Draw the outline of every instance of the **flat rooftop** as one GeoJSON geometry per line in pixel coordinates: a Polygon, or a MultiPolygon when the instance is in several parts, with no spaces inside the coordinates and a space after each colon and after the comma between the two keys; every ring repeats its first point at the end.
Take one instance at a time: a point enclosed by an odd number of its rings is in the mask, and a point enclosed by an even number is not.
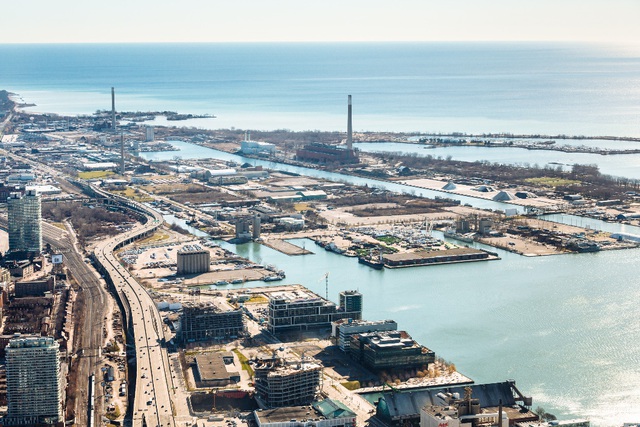
{"type": "MultiPolygon", "coordinates": [[[[301,364],[295,362],[276,367],[271,370],[268,374],[269,377],[287,376],[298,373],[309,371],[321,370],[322,368],[321,364],[310,362],[305,362],[301,364]]],[[[264,368],[269,369],[267,366],[255,366],[256,370],[264,368]]]]}
{"type": "Polygon", "coordinates": [[[282,299],[288,302],[305,301],[311,301],[315,300],[329,302],[323,298],[309,290],[305,289],[297,289],[293,290],[287,290],[277,291],[269,293],[270,299],[282,299]]]}
{"type": "Polygon", "coordinates": [[[223,360],[223,353],[219,352],[218,353],[197,355],[195,359],[200,377],[203,381],[218,380],[224,380],[229,378],[233,374],[239,374],[236,372],[231,372],[227,371],[226,366],[223,360]]]}
{"type": "Polygon", "coordinates": [[[289,422],[293,420],[299,421],[311,419],[325,419],[322,415],[317,412],[310,406],[298,406],[296,407],[286,407],[264,410],[258,410],[254,412],[260,423],[266,423],[289,422]]]}
{"type": "Polygon", "coordinates": [[[458,256],[476,254],[484,254],[484,252],[480,250],[472,248],[460,247],[446,250],[424,251],[409,252],[405,253],[385,254],[382,259],[393,261],[407,261],[432,258],[458,256]]]}

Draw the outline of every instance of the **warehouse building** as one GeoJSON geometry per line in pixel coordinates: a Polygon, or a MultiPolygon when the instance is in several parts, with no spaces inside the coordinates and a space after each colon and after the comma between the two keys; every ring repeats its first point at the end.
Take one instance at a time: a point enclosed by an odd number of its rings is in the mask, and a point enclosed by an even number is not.
{"type": "Polygon", "coordinates": [[[233,364],[233,356],[227,353],[215,352],[196,355],[194,359],[194,377],[197,387],[221,387],[240,382],[240,376],[239,372],[232,369],[227,369],[227,364],[224,359],[230,359],[233,364]]]}

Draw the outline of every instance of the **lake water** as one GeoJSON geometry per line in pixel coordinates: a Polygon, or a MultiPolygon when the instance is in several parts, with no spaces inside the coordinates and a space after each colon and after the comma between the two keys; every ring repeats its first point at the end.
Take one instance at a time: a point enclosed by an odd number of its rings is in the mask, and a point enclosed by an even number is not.
{"type": "MultiPolygon", "coordinates": [[[[185,113],[214,113],[218,118],[182,123],[210,128],[345,130],[346,94],[354,96],[354,129],[379,131],[497,133],[639,136],[640,94],[640,51],[616,46],[524,43],[407,43],[317,44],[93,45],[0,45],[0,87],[20,94],[25,101],[38,104],[32,111],[83,114],[110,108],[110,88],[115,85],[118,111],[176,110],[185,113]]],[[[376,271],[349,259],[322,250],[313,255],[293,258],[252,243],[227,247],[253,260],[276,265],[287,272],[286,283],[300,283],[324,295],[323,275],[329,271],[330,298],[336,300],[339,290],[357,288],[365,295],[365,317],[372,319],[392,318],[416,338],[480,383],[513,379],[539,405],[561,417],[589,416],[594,424],[604,426],[640,421],[640,316],[636,315],[640,296],[637,250],[536,258],[527,258],[499,251],[503,260],[459,265],[376,271]]],[[[441,151],[444,157],[514,163],[597,163],[606,174],[638,177],[638,156],[586,156],[492,148],[479,150],[441,151]]],[[[392,189],[430,196],[435,193],[390,184],[392,189]]],[[[460,199],[478,206],[503,209],[504,204],[460,199]]],[[[356,178],[350,182],[380,185],[378,181],[356,178]]],[[[205,152],[219,158],[236,158],[219,152],[205,152]]]]}
{"type": "MultiPolygon", "coordinates": [[[[355,143],[354,147],[366,152],[395,152],[414,153],[421,156],[429,156],[445,158],[450,156],[453,160],[470,161],[487,161],[491,163],[506,164],[531,167],[538,166],[542,168],[546,166],[557,167],[559,162],[566,170],[574,164],[598,164],[601,173],[609,175],[640,179],[640,154],[606,155],[587,153],[574,153],[558,151],[538,150],[529,150],[524,148],[510,147],[481,147],[455,146],[427,148],[423,145],[385,142],[387,143],[355,143]]],[[[628,147],[640,148],[640,143],[626,141],[624,145],[628,147]]],[[[613,146],[616,142],[610,141],[608,145],[613,146]]]]}
{"type": "MultiPolygon", "coordinates": [[[[455,363],[459,370],[479,382],[492,382],[513,378],[524,393],[534,396],[534,403],[563,418],[589,416],[594,425],[613,425],[640,418],[640,318],[635,311],[640,298],[640,279],[637,274],[638,250],[616,251],[545,257],[524,257],[493,248],[502,259],[497,261],[377,271],[358,263],[356,259],[340,256],[298,239],[291,242],[315,251],[313,255],[291,257],[255,243],[236,245],[220,242],[221,246],[258,263],[275,265],[288,275],[282,283],[301,283],[321,295],[325,295],[324,273],[330,272],[329,298],[335,301],[340,290],[357,288],[365,295],[364,317],[368,319],[394,319],[419,342],[434,350],[440,356],[455,363]]],[[[238,161],[252,160],[179,141],[180,152],[140,153],[149,160],[171,159],[177,154],[186,158],[215,158],[238,161]]],[[[640,232],[638,228],[567,215],[552,215],[547,219],[607,231],[640,232]]],[[[360,178],[312,170],[311,175],[334,180],[361,184],[360,178]]],[[[304,169],[261,161],[264,166],[304,173],[304,169]]],[[[394,191],[407,191],[409,187],[395,184],[394,191]]],[[[471,205],[484,201],[470,198],[471,205]]]]}
{"type": "Polygon", "coordinates": [[[35,111],[81,114],[110,108],[110,87],[116,87],[118,111],[177,110],[181,112],[215,114],[217,119],[196,124],[221,128],[345,130],[346,94],[354,95],[354,130],[497,133],[637,136],[640,99],[640,50],[622,46],[537,43],[403,43],[285,44],[256,43],[242,44],[0,45],[0,87],[20,94],[27,101],[36,103],[35,111]]]}

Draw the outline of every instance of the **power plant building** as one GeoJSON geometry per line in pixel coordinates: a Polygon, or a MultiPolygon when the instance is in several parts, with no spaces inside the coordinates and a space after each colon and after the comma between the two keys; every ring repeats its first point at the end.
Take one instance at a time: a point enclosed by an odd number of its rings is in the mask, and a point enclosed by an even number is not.
{"type": "Polygon", "coordinates": [[[15,252],[33,254],[40,254],[42,247],[41,214],[41,198],[37,191],[33,190],[27,190],[23,195],[19,193],[11,193],[7,201],[8,209],[9,252],[15,252]]]}
{"type": "Polygon", "coordinates": [[[183,342],[203,341],[233,339],[245,334],[246,328],[243,313],[240,309],[224,311],[212,304],[184,304],[180,322],[180,335],[183,342]]]}
{"type": "Polygon", "coordinates": [[[59,344],[51,337],[17,337],[9,341],[6,351],[7,401],[8,407],[7,414],[3,420],[3,426],[48,425],[53,425],[63,421],[61,402],[62,397],[59,355],[59,344]]]}
{"type": "Polygon", "coordinates": [[[334,145],[317,143],[312,143],[306,145],[296,151],[296,159],[298,160],[316,163],[331,164],[329,163],[348,164],[355,164],[359,163],[359,158],[354,150],[345,149],[334,145]]]}
{"type": "Polygon", "coordinates": [[[417,343],[404,331],[392,331],[388,332],[376,332],[356,334],[351,337],[350,352],[351,357],[373,371],[377,371],[385,369],[405,369],[418,368],[435,362],[435,353],[427,348],[417,343]]]}
{"type": "Polygon", "coordinates": [[[361,319],[362,309],[351,311],[338,310],[336,304],[321,297],[311,291],[298,289],[294,291],[273,292],[269,298],[268,315],[268,330],[274,334],[290,331],[301,331],[309,329],[330,328],[333,321],[346,318],[361,319]]]}
{"type": "Polygon", "coordinates": [[[306,161],[318,163],[358,164],[359,160],[357,153],[352,146],[352,100],[351,95],[348,95],[348,106],[347,135],[346,148],[339,147],[334,145],[315,143],[308,144],[296,151],[296,159],[306,161]]]}
{"type": "Polygon", "coordinates": [[[263,405],[269,408],[308,405],[316,400],[322,388],[322,367],[319,363],[302,361],[293,363],[286,362],[279,358],[258,360],[254,366],[256,398],[263,405]]]}
{"type": "Polygon", "coordinates": [[[186,246],[177,253],[177,275],[198,274],[209,272],[211,255],[209,251],[194,245],[192,246],[186,246]]]}

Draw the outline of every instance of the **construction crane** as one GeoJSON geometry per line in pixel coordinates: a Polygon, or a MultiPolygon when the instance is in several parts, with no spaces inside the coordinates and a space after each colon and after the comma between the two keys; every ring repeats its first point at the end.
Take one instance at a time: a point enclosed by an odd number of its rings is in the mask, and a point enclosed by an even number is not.
{"type": "Polygon", "coordinates": [[[325,283],[325,299],[329,300],[328,299],[328,282],[329,272],[326,272],[319,281],[323,279],[324,279],[325,283]]]}

